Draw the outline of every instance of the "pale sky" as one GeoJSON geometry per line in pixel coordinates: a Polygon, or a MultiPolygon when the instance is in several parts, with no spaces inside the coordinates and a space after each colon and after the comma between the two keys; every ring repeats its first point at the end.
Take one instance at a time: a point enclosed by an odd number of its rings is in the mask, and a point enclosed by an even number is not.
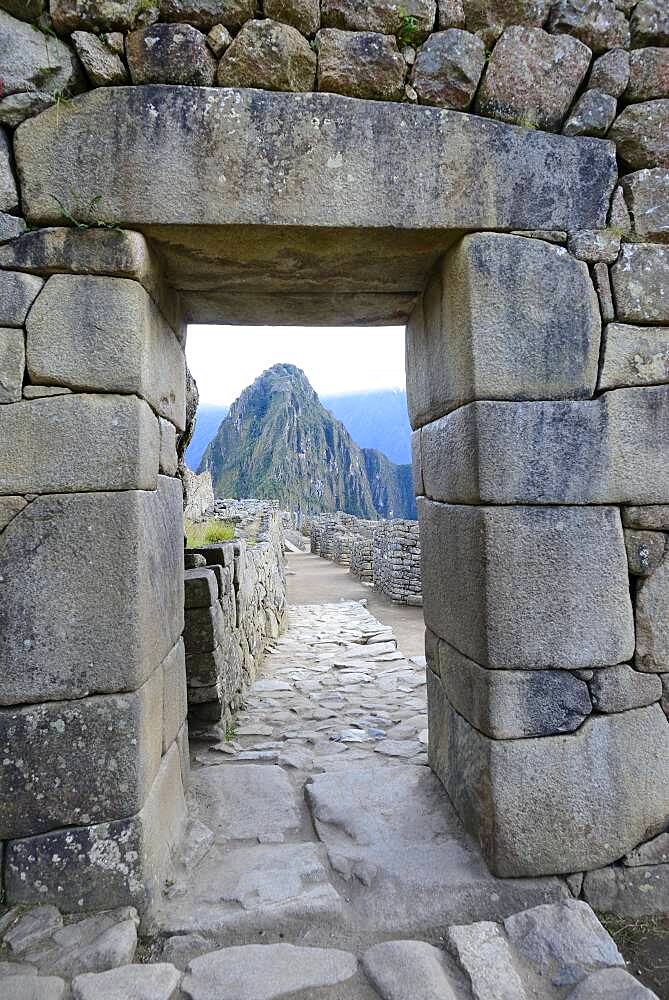
{"type": "Polygon", "coordinates": [[[325,396],[369,390],[405,387],[404,354],[404,327],[331,328],[283,327],[250,327],[191,325],[188,330],[186,352],[188,363],[198,385],[201,402],[213,404],[230,404],[238,397],[241,391],[266,369],[277,363],[291,363],[302,369],[318,394],[325,396]]]}

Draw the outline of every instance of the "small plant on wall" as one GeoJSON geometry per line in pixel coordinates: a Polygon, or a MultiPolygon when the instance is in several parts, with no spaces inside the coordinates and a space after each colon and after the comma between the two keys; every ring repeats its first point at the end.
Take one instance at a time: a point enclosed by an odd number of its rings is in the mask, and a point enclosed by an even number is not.
{"type": "Polygon", "coordinates": [[[197,548],[209,544],[229,541],[235,538],[235,525],[229,521],[213,520],[198,523],[186,520],[184,526],[187,542],[189,548],[197,548]]]}

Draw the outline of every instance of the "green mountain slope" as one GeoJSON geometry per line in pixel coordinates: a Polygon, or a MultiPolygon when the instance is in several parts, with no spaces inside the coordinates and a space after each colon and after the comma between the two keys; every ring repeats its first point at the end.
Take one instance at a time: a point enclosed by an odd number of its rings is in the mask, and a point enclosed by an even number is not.
{"type": "Polygon", "coordinates": [[[235,400],[203,456],[198,471],[211,471],[215,494],[222,496],[276,498],[285,508],[310,513],[341,510],[367,518],[377,515],[400,517],[413,516],[413,494],[407,495],[406,483],[410,483],[410,467],[397,467],[379,452],[360,449],[343,425],[324,407],[302,371],[291,365],[276,365],[266,371],[235,400]]]}

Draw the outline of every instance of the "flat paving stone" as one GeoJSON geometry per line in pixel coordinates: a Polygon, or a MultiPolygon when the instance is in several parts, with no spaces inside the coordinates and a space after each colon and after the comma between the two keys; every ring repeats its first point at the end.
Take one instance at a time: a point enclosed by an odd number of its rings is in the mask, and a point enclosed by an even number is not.
{"type": "Polygon", "coordinates": [[[223,949],[195,959],[189,965],[181,987],[189,1000],[273,1000],[302,991],[344,983],[356,974],[358,964],[355,955],[334,949],[304,948],[286,944],[252,945],[223,949]]]}
{"type": "Polygon", "coordinates": [[[407,940],[383,942],[368,949],[362,957],[363,968],[369,980],[384,1000],[458,1000],[464,993],[465,985],[457,971],[452,968],[449,957],[442,950],[424,942],[407,940]]]}
{"type": "Polygon", "coordinates": [[[72,983],[73,1000],[177,1000],[181,974],[174,966],[166,963],[141,965],[129,965],[100,974],[86,974],[77,977],[72,983]]]}
{"type": "Polygon", "coordinates": [[[300,815],[293,790],[283,770],[275,765],[250,764],[243,765],[230,765],[204,768],[195,772],[192,778],[192,793],[207,815],[206,824],[213,830],[216,841],[253,839],[263,842],[284,842],[287,833],[298,828],[300,824],[300,815]]]}

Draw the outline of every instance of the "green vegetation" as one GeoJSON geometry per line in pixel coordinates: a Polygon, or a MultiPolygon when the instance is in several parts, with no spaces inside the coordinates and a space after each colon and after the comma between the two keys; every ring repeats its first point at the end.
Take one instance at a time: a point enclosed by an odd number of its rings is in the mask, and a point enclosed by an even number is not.
{"type": "Polygon", "coordinates": [[[197,548],[207,544],[230,541],[235,538],[235,527],[231,522],[213,519],[197,523],[185,520],[185,532],[189,548],[197,548]]]}
{"type": "Polygon", "coordinates": [[[400,11],[400,27],[396,36],[399,47],[414,46],[417,44],[417,37],[419,29],[418,20],[415,16],[407,14],[405,11],[400,11]]]}
{"type": "MultiPolygon", "coordinates": [[[[95,214],[98,203],[102,200],[102,195],[98,194],[91,201],[86,209],[82,213],[86,219],[91,219],[94,221],[84,221],[74,215],[74,213],[67,209],[61,200],[56,195],[49,195],[58,205],[64,217],[70,224],[76,228],[84,230],[96,228],[100,228],[120,231],[121,227],[117,224],[108,222],[100,218],[96,218],[95,214]]],[[[64,99],[57,103],[57,112],[58,114],[61,103],[65,100],[69,103],[69,99],[64,99]]]]}

